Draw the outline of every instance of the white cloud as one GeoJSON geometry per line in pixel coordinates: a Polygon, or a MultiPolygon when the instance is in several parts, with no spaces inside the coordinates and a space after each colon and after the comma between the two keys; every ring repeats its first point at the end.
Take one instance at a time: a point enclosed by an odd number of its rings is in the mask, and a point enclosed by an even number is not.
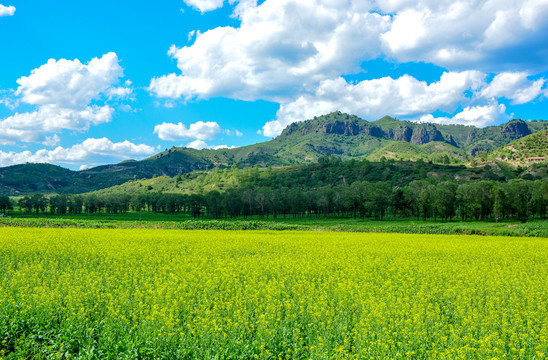
{"type": "Polygon", "coordinates": [[[0,104],[1,104],[8,108],[8,109],[13,110],[19,105],[19,100],[7,97],[5,98],[0,98],[0,104]]]}
{"type": "Polygon", "coordinates": [[[225,149],[233,149],[237,147],[233,145],[232,146],[224,145],[218,145],[210,147],[210,148],[214,150],[225,149]]]}
{"type": "MultiPolygon", "coordinates": [[[[369,0],[265,0],[259,4],[254,0],[237,1],[231,0],[229,4],[238,3],[232,15],[240,20],[239,27],[217,27],[200,34],[191,31],[187,41],[195,40],[191,45],[182,47],[171,46],[167,54],[177,61],[178,72],[151,79],[148,90],[158,97],[170,99],[204,99],[217,96],[249,101],[262,99],[281,103],[276,120],[266,123],[262,132],[265,136],[277,136],[287,124],[335,110],[348,111],[371,119],[387,114],[399,116],[420,116],[437,110],[452,112],[459,106],[466,107],[459,121],[468,121],[485,108],[493,109],[485,100],[503,97],[510,99],[513,104],[522,104],[533,100],[546,91],[544,79],[529,81],[523,70],[542,72],[548,69],[548,22],[544,21],[548,14],[548,0],[369,0]],[[341,76],[367,71],[367,60],[379,58],[400,62],[427,62],[450,69],[439,81],[429,85],[407,75],[394,80],[388,77],[349,84],[341,76]],[[484,81],[487,73],[499,73],[487,87],[484,81]],[[483,71],[460,71],[477,68],[483,71]]],[[[205,1],[187,0],[188,4],[204,12],[218,8],[227,3],[220,0],[205,1]]]]}
{"type": "Polygon", "coordinates": [[[504,97],[511,100],[513,104],[523,104],[533,100],[542,94],[542,88],[545,84],[545,80],[541,79],[534,81],[527,80],[528,74],[523,72],[513,73],[507,72],[496,75],[488,86],[482,90],[481,95],[488,98],[497,97],[504,97]]]}
{"type": "Polygon", "coordinates": [[[13,6],[5,6],[1,4],[0,5],[0,17],[7,16],[13,16],[16,10],[17,9],[13,6]]]}
{"type": "Polygon", "coordinates": [[[110,52],[99,58],[94,58],[86,65],[82,64],[78,59],[72,60],[61,59],[57,61],[52,59],[38,68],[31,71],[31,75],[27,77],[22,77],[16,81],[19,85],[15,95],[21,95],[23,102],[36,105],[54,105],[60,108],[81,108],[87,105],[94,99],[98,98],[100,93],[104,92],[124,74],[118,62],[116,53],[110,52]]]}
{"type": "Polygon", "coordinates": [[[415,9],[406,9],[396,16],[389,31],[380,35],[382,40],[390,49],[394,53],[411,49],[415,47],[422,42],[426,34],[425,23],[430,14],[430,10],[422,11],[418,11],[415,9]]]}
{"type": "Polygon", "coordinates": [[[170,123],[163,123],[154,127],[154,134],[158,134],[158,137],[163,140],[168,140],[172,141],[184,139],[192,139],[205,140],[212,139],[221,132],[221,127],[215,122],[208,122],[199,121],[192,124],[191,123],[188,129],[183,123],[179,122],[178,124],[170,123]]]}
{"type": "Polygon", "coordinates": [[[233,149],[237,147],[233,145],[232,146],[224,145],[208,145],[205,141],[201,140],[196,140],[187,144],[186,147],[189,148],[200,150],[205,149],[211,149],[215,150],[224,149],[233,149]]]}
{"type": "Polygon", "coordinates": [[[90,126],[110,121],[114,110],[108,105],[94,105],[93,101],[101,98],[102,94],[107,94],[123,74],[116,54],[111,52],[99,58],[95,58],[85,65],[78,60],[55,60],[51,59],[45,64],[36,69],[32,70],[30,75],[22,77],[16,81],[19,85],[14,96],[19,96],[22,103],[38,106],[35,111],[24,113],[17,113],[0,121],[0,143],[12,143],[16,141],[33,142],[39,142],[46,141],[46,134],[59,132],[64,129],[79,131],[87,131],[90,126]]]}
{"type": "Polygon", "coordinates": [[[519,12],[521,25],[526,29],[535,30],[541,26],[545,21],[548,16],[548,0],[528,0],[524,2],[524,3],[519,12]]]}
{"type": "Polygon", "coordinates": [[[398,116],[421,114],[438,110],[454,108],[460,102],[466,99],[464,93],[468,90],[477,90],[482,86],[485,74],[475,71],[453,72],[443,74],[438,82],[428,84],[408,75],[395,79],[388,77],[371,80],[366,80],[353,85],[341,78],[323,81],[314,94],[301,96],[295,101],[282,104],[277,114],[277,119],[266,124],[263,128],[263,135],[270,137],[277,136],[289,124],[296,121],[301,121],[337,110],[351,113],[371,119],[375,119],[388,114],[398,116]]]}
{"type": "Polygon", "coordinates": [[[189,148],[200,150],[204,149],[205,148],[209,148],[208,144],[205,141],[201,140],[196,140],[187,144],[186,147],[189,148]]]}
{"type": "Polygon", "coordinates": [[[143,144],[134,144],[126,140],[126,141],[115,143],[106,138],[90,138],[79,144],[74,145],[69,148],[58,147],[52,150],[41,149],[33,153],[29,151],[24,151],[19,153],[13,152],[6,152],[0,151],[0,166],[7,166],[29,162],[34,163],[48,163],[79,164],[82,162],[91,163],[97,163],[106,159],[128,159],[134,156],[141,156],[152,155],[156,151],[153,147],[143,144]]]}
{"type": "Polygon", "coordinates": [[[504,104],[499,104],[495,102],[491,102],[490,104],[483,106],[469,106],[463,109],[463,111],[458,113],[453,118],[441,117],[436,118],[430,114],[424,115],[420,118],[419,122],[435,123],[440,124],[454,124],[471,125],[479,127],[483,127],[495,124],[496,122],[509,120],[509,116],[506,113],[506,108],[504,104]]]}
{"type": "Polygon", "coordinates": [[[205,12],[214,10],[223,6],[224,0],[184,0],[184,1],[187,5],[199,10],[203,13],[205,12]]]}
{"type": "Polygon", "coordinates": [[[53,105],[45,105],[40,107],[37,111],[26,113],[16,114],[0,121],[0,144],[12,144],[17,141],[30,142],[41,142],[46,140],[46,134],[58,132],[64,129],[79,131],[87,131],[91,124],[98,124],[110,121],[114,110],[108,106],[89,106],[80,110],[60,108],[53,105]]]}
{"type": "Polygon", "coordinates": [[[120,99],[131,97],[129,96],[133,94],[133,89],[129,87],[110,87],[106,92],[106,96],[107,94],[109,98],[122,98],[120,99]]]}
{"type": "Polygon", "coordinates": [[[533,64],[538,67],[539,59],[546,59],[547,44],[545,40],[547,35],[548,27],[544,20],[548,14],[548,2],[544,0],[464,0],[458,1],[448,0],[390,1],[376,0],[379,11],[393,14],[393,21],[389,30],[381,35],[384,53],[400,61],[425,61],[453,69],[467,67],[481,68],[492,72],[512,68],[526,68],[533,64]]]}
{"type": "MultiPolygon", "coordinates": [[[[254,1],[240,1],[233,14],[241,20],[240,27],[217,27],[198,36],[192,45],[179,48],[173,45],[168,52],[177,62],[180,74],[174,73],[152,79],[148,90],[159,97],[193,99],[219,96],[245,100],[263,99],[279,102],[291,101],[302,95],[313,94],[323,81],[335,79],[344,74],[359,72],[364,61],[384,56],[400,61],[423,61],[446,67],[451,70],[468,69],[480,69],[492,72],[536,66],[546,70],[548,62],[548,23],[542,20],[548,16],[548,0],[415,0],[342,0],[266,0],[259,5],[254,1]]],[[[205,11],[223,6],[222,0],[186,0],[190,5],[205,11]]]]}
{"type": "Polygon", "coordinates": [[[264,99],[277,101],[290,98],[299,93],[312,89],[322,80],[335,77],[350,71],[356,71],[363,60],[378,57],[381,45],[379,34],[388,29],[390,17],[368,12],[374,8],[363,0],[350,0],[342,2],[329,0],[314,1],[310,0],[268,0],[259,5],[251,1],[238,5],[237,9],[241,24],[240,28],[220,27],[205,32],[197,37],[193,45],[180,48],[172,46],[167,53],[175,59],[182,74],[171,74],[152,79],[148,89],[158,97],[193,99],[221,96],[245,100],[264,99]]]}
{"type": "Polygon", "coordinates": [[[243,133],[236,129],[231,130],[229,129],[225,129],[224,132],[226,135],[231,136],[236,136],[240,137],[243,136],[243,133]]]}
{"type": "Polygon", "coordinates": [[[52,135],[54,136],[46,136],[45,140],[42,143],[43,145],[53,147],[51,146],[55,146],[59,144],[61,140],[59,136],[56,134],[52,135]]]}

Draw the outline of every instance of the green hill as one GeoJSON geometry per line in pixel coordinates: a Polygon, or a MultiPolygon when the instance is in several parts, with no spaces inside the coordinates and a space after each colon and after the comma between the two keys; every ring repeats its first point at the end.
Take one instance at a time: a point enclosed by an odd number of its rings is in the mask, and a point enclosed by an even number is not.
{"type": "Polygon", "coordinates": [[[142,161],[127,161],[117,164],[101,166],[77,172],[46,164],[26,164],[0,168],[0,194],[17,195],[39,192],[80,193],[106,188],[124,183],[129,180],[181,174],[233,166],[243,168],[257,165],[261,167],[272,166],[284,166],[312,162],[329,153],[344,160],[351,159],[359,160],[388,158],[414,160],[422,158],[437,163],[447,163],[446,154],[450,163],[460,163],[482,151],[489,151],[508,144],[512,141],[548,128],[548,122],[515,120],[505,124],[483,128],[455,125],[424,124],[398,120],[387,116],[372,123],[353,115],[335,112],[323,116],[290,125],[274,140],[232,149],[213,150],[209,149],[199,150],[173,147],[142,161]]]}
{"type": "Polygon", "coordinates": [[[517,140],[513,141],[506,145],[488,154],[490,159],[504,160],[521,163],[526,163],[528,158],[535,157],[548,157],[548,130],[545,130],[529,135],[517,140]]]}
{"type": "Polygon", "coordinates": [[[95,195],[157,193],[202,194],[212,191],[222,192],[235,188],[245,188],[266,187],[310,190],[326,186],[349,185],[357,181],[368,181],[372,182],[389,181],[398,186],[404,186],[415,180],[426,179],[473,181],[478,180],[501,180],[500,176],[495,172],[487,168],[468,168],[463,165],[442,165],[424,162],[417,163],[400,161],[372,162],[366,160],[358,161],[352,160],[344,161],[332,156],[324,157],[320,161],[305,164],[277,167],[249,167],[240,169],[236,167],[221,169],[217,168],[207,171],[198,171],[173,177],[161,176],[150,179],[132,180],[120,185],[96,191],[95,195]]]}
{"type": "Polygon", "coordinates": [[[447,143],[435,141],[422,145],[417,145],[410,143],[398,141],[394,141],[389,143],[385,146],[377,150],[366,158],[372,161],[380,161],[382,158],[409,161],[416,161],[420,159],[426,161],[430,161],[441,164],[453,164],[465,162],[471,157],[465,151],[447,143]]]}

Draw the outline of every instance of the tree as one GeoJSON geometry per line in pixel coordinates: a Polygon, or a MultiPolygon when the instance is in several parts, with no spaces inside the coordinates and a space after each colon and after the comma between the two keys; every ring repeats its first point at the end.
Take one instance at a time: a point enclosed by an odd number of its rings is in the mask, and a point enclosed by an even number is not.
{"type": "Polygon", "coordinates": [[[507,206],[507,196],[505,190],[500,186],[496,185],[491,188],[491,196],[493,203],[493,212],[495,217],[495,221],[498,222],[500,218],[504,217],[506,212],[507,206]]]}
{"type": "Polygon", "coordinates": [[[0,213],[5,214],[7,210],[9,210],[13,208],[11,201],[8,196],[0,196],[0,213]]]}
{"type": "Polygon", "coordinates": [[[29,196],[24,196],[23,198],[19,199],[18,204],[21,209],[24,209],[25,213],[29,213],[31,212],[33,208],[31,200],[29,196]]]}
{"type": "Polygon", "coordinates": [[[442,182],[436,185],[433,196],[433,204],[434,212],[440,216],[442,220],[451,220],[455,216],[456,212],[456,198],[457,184],[447,181],[446,182],[442,182]]]}
{"type": "Polygon", "coordinates": [[[44,213],[46,209],[48,204],[48,200],[45,198],[43,194],[35,194],[30,198],[30,202],[32,207],[35,211],[38,216],[40,210],[43,214],[44,213]]]}
{"type": "Polygon", "coordinates": [[[391,195],[391,188],[389,182],[377,182],[375,183],[369,183],[366,187],[367,191],[365,195],[365,206],[368,210],[374,214],[375,220],[383,220],[388,207],[390,203],[391,195]]]}
{"type": "Polygon", "coordinates": [[[508,184],[509,193],[513,206],[514,211],[520,221],[525,222],[530,214],[530,208],[532,197],[532,185],[530,181],[523,180],[519,179],[512,179],[508,184]]]}

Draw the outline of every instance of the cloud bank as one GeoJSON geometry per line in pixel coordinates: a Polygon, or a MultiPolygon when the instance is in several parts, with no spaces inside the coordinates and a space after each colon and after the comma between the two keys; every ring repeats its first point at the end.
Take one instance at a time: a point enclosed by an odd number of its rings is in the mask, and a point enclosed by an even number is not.
{"type": "Polygon", "coordinates": [[[548,23],[544,20],[548,15],[548,0],[418,0],[370,0],[265,0],[259,4],[255,1],[185,0],[187,4],[204,13],[235,2],[234,15],[241,22],[238,27],[217,27],[198,34],[191,45],[180,47],[173,45],[167,54],[177,61],[178,72],[152,78],[148,90],[159,98],[190,100],[220,97],[251,101],[260,99],[280,103],[276,119],[266,124],[262,132],[267,136],[275,136],[289,123],[334,110],[348,111],[367,118],[373,118],[387,114],[420,118],[434,111],[452,112],[459,107],[470,109],[466,116],[453,116],[452,121],[481,125],[488,124],[484,115],[478,109],[491,108],[497,99],[505,98],[518,105],[531,102],[547,91],[545,80],[534,75],[548,69],[548,23]],[[397,78],[386,77],[353,83],[345,81],[345,75],[369,71],[367,61],[380,58],[393,62],[425,62],[445,68],[446,72],[438,81],[428,84],[408,75],[397,78]],[[495,78],[486,82],[493,73],[495,78]]]}

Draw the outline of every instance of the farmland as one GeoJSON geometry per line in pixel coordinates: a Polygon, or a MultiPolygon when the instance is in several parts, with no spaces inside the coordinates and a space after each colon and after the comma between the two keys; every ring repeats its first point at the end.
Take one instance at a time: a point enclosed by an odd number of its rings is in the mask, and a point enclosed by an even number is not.
{"type": "Polygon", "coordinates": [[[5,227],[0,230],[0,356],[11,358],[71,358],[300,359],[357,358],[470,359],[501,358],[544,359],[548,353],[548,243],[546,238],[531,238],[443,235],[422,235],[297,231],[192,231],[149,229],[56,229],[5,227]]]}

